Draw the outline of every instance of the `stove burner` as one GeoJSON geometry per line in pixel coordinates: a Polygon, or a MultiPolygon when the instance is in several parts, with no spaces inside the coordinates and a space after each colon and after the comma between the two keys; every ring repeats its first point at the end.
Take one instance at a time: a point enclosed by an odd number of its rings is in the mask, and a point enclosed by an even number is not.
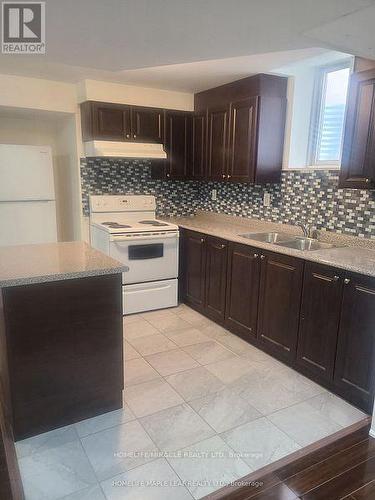
{"type": "Polygon", "coordinates": [[[131,226],[129,225],[124,224],[120,224],[116,222],[102,222],[102,224],[109,227],[110,228],[131,228],[131,226]]]}
{"type": "Polygon", "coordinates": [[[154,220],[146,220],[142,221],[139,221],[140,224],[145,224],[155,226],[168,226],[168,224],[166,223],[161,222],[154,220]]]}

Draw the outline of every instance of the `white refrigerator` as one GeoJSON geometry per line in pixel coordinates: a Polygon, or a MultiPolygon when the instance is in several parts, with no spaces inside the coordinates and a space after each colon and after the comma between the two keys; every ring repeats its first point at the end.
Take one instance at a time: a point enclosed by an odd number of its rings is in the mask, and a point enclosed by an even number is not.
{"type": "Polygon", "coordinates": [[[9,145],[0,144],[0,246],[55,242],[57,238],[56,217],[56,208],[53,173],[52,154],[50,146],[9,145]]]}

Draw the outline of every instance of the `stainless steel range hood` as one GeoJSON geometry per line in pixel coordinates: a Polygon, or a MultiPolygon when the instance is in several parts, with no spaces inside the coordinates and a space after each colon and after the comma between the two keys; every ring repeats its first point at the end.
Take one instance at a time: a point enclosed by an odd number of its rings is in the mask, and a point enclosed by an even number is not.
{"type": "Polygon", "coordinates": [[[99,141],[96,140],[92,141],[84,142],[85,154],[86,157],[102,157],[125,158],[163,159],[166,159],[167,157],[162,144],[112,141],[99,141]]]}

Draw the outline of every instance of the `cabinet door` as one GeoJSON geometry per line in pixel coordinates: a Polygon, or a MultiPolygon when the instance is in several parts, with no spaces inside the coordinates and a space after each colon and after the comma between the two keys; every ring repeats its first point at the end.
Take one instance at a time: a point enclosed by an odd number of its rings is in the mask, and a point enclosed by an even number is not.
{"type": "Polygon", "coordinates": [[[187,303],[200,310],[203,310],[205,299],[205,282],[206,260],[206,237],[202,234],[186,230],[183,233],[183,257],[184,269],[183,276],[184,284],[183,289],[186,303],[187,303]]]}
{"type": "Polygon", "coordinates": [[[190,113],[176,112],[171,112],[167,111],[165,117],[165,139],[164,143],[168,158],[166,161],[166,177],[174,179],[187,179],[187,169],[191,159],[191,127],[192,125],[190,113]]]}
{"type": "Polygon", "coordinates": [[[207,237],[206,275],[206,295],[205,306],[207,315],[220,322],[224,321],[225,309],[226,282],[227,270],[227,257],[228,245],[226,241],[212,237],[207,237]]]}
{"type": "Polygon", "coordinates": [[[265,350],[284,360],[290,361],[295,360],[302,286],[303,268],[303,261],[292,257],[267,252],[261,255],[261,273],[258,326],[258,340],[263,346],[265,350]]]}
{"type": "Polygon", "coordinates": [[[163,140],[163,110],[155,108],[141,107],[131,107],[132,140],[143,142],[148,142],[161,143],[163,140]]]}
{"type": "Polygon", "coordinates": [[[206,152],[206,125],[207,113],[205,112],[194,114],[192,118],[192,154],[191,169],[189,176],[194,179],[203,179],[205,176],[206,152]]]}
{"type": "Polygon", "coordinates": [[[297,364],[310,374],[317,377],[322,381],[329,382],[333,380],[333,373],[335,360],[337,339],[341,307],[343,282],[338,269],[307,262],[305,267],[301,311],[297,353],[297,364]]]}
{"type": "Polygon", "coordinates": [[[94,139],[101,140],[120,140],[122,141],[130,139],[130,108],[126,106],[102,103],[93,103],[93,131],[94,139]]]}
{"type": "Polygon", "coordinates": [[[207,155],[208,159],[207,166],[207,172],[209,180],[222,180],[226,179],[226,166],[227,148],[228,126],[228,109],[227,106],[208,110],[208,142],[207,155]]]}
{"type": "Polygon", "coordinates": [[[348,105],[340,180],[340,187],[348,188],[371,189],[375,189],[375,69],[353,74],[351,80],[348,101],[348,105]]]}
{"type": "Polygon", "coordinates": [[[253,182],[255,178],[256,160],[257,126],[257,113],[258,97],[251,97],[251,98],[231,103],[230,110],[230,139],[229,154],[228,177],[231,181],[238,182],[253,182]]]}
{"type": "Polygon", "coordinates": [[[347,399],[360,406],[366,411],[371,412],[374,394],[375,358],[375,279],[357,275],[352,275],[345,278],[341,318],[338,339],[334,380],[337,390],[347,399]]]}
{"type": "Polygon", "coordinates": [[[256,337],[256,330],[258,310],[258,303],[260,272],[260,260],[258,251],[246,245],[231,243],[229,248],[228,257],[227,289],[225,323],[228,328],[232,331],[245,339],[256,337]]]}

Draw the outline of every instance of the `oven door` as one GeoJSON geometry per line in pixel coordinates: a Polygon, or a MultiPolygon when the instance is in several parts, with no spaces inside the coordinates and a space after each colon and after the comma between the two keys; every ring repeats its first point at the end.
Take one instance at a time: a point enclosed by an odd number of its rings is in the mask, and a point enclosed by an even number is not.
{"type": "Polygon", "coordinates": [[[110,256],[123,263],[129,267],[129,271],[123,274],[123,283],[127,284],[177,278],[178,274],[178,261],[179,239],[178,232],[171,232],[157,233],[149,234],[145,233],[138,235],[120,235],[112,236],[110,246],[110,256]]]}

